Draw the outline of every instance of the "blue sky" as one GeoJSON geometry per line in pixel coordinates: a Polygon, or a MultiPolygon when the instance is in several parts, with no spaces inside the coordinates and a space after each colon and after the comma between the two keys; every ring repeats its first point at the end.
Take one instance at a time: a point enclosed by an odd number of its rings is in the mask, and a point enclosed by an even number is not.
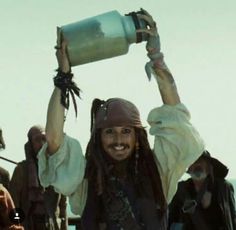
{"type": "MultiPolygon", "coordinates": [[[[192,122],[198,129],[205,141],[207,149],[230,168],[229,178],[236,178],[235,155],[236,151],[235,130],[236,104],[235,100],[236,96],[235,86],[236,82],[235,70],[236,62],[236,2],[232,0],[219,1],[207,0],[194,1],[190,0],[171,1],[165,0],[142,0],[138,1],[114,0],[76,0],[16,0],[2,0],[0,9],[1,29],[0,48],[1,52],[0,69],[0,82],[1,102],[0,125],[3,130],[7,148],[0,155],[19,162],[24,159],[23,147],[26,140],[26,133],[33,124],[45,124],[48,101],[53,88],[53,79],[57,65],[54,53],[54,47],[56,39],[56,27],[77,21],[113,10],[118,10],[122,15],[131,11],[135,11],[142,7],[149,11],[156,20],[161,38],[162,50],[165,55],[165,59],[175,78],[182,101],[189,109],[192,115],[192,122]]],[[[73,70],[77,84],[82,90],[82,100],[78,100],[79,114],[76,120],[72,106],[68,114],[65,130],[68,134],[80,139],[83,149],[86,145],[89,137],[89,128],[90,122],[89,113],[92,99],[96,97],[103,99],[111,97],[123,97],[135,103],[140,110],[144,125],[148,113],[151,108],[162,105],[155,81],[148,82],[144,70],[144,66],[147,61],[145,43],[131,45],[128,53],[122,56],[97,62],[74,67],[73,70]]],[[[14,165],[0,160],[0,165],[12,172],[14,165]]]]}

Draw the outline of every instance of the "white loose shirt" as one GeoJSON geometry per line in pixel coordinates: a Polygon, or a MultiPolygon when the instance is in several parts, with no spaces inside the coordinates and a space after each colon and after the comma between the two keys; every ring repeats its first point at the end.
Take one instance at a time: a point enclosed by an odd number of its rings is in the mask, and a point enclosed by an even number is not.
{"type": "MultiPolygon", "coordinates": [[[[162,182],[163,190],[167,203],[169,203],[173,197],[176,191],[178,182],[188,167],[201,155],[204,150],[204,143],[197,131],[190,122],[190,114],[186,107],[181,103],[173,106],[166,105],[153,109],[148,116],[148,122],[150,125],[150,134],[154,136],[154,151],[156,164],[158,168],[162,182]]],[[[47,148],[47,144],[46,142],[38,154],[39,178],[41,183],[44,188],[50,185],[54,186],[55,191],[63,194],[69,197],[69,202],[73,213],[76,214],[81,215],[84,209],[86,203],[88,183],[84,177],[86,164],[86,160],[82,151],[79,141],[66,135],[65,136],[62,144],[56,153],[50,156],[46,153],[47,148]]]]}

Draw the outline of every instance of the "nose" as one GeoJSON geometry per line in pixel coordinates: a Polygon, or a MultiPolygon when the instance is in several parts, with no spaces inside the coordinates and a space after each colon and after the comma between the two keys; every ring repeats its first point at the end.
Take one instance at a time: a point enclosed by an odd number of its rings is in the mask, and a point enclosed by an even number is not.
{"type": "Polygon", "coordinates": [[[121,134],[120,133],[116,133],[116,135],[114,137],[114,142],[118,144],[118,145],[121,144],[123,139],[121,134]]]}

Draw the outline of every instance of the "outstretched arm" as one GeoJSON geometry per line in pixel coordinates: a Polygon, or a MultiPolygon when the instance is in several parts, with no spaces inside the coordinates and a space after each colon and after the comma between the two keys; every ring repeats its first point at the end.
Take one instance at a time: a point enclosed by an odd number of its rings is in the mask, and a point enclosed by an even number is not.
{"type": "Polygon", "coordinates": [[[173,76],[166,65],[164,61],[164,56],[162,52],[161,54],[160,47],[160,42],[159,33],[158,35],[156,24],[151,15],[146,11],[142,9],[144,13],[139,15],[139,18],[145,20],[148,25],[149,29],[141,29],[136,32],[142,32],[147,33],[149,37],[147,42],[146,47],[148,54],[147,54],[151,61],[147,63],[145,67],[147,74],[150,80],[152,72],[157,81],[162,100],[164,104],[173,105],[180,103],[180,100],[173,76]]]}
{"type": "MultiPolygon", "coordinates": [[[[51,154],[55,153],[57,151],[61,144],[63,139],[64,117],[65,109],[63,105],[61,103],[61,91],[59,88],[55,87],[55,88],[50,99],[47,113],[46,134],[46,138],[48,145],[48,153],[51,154]]],[[[61,49],[57,49],[56,54],[58,62],[59,70],[64,73],[68,73],[70,71],[70,67],[66,52],[66,44],[64,43],[63,42],[60,48],[61,49]]]]}

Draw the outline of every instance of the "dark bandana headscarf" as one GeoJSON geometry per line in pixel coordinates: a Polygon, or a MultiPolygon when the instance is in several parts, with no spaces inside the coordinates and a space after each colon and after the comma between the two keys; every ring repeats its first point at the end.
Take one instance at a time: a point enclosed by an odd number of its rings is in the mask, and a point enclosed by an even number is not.
{"type": "Polygon", "coordinates": [[[105,128],[115,126],[125,126],[138,127],[142,128],[143,127],[141,123],[140,116],[140,114],[136,106],[132,103],[131,102],[121,98],[111,98],[106,101],[101,101],[103,100],[96,99],[93,101],[92,112],[92,131],[95,129],[105,128]]]}

